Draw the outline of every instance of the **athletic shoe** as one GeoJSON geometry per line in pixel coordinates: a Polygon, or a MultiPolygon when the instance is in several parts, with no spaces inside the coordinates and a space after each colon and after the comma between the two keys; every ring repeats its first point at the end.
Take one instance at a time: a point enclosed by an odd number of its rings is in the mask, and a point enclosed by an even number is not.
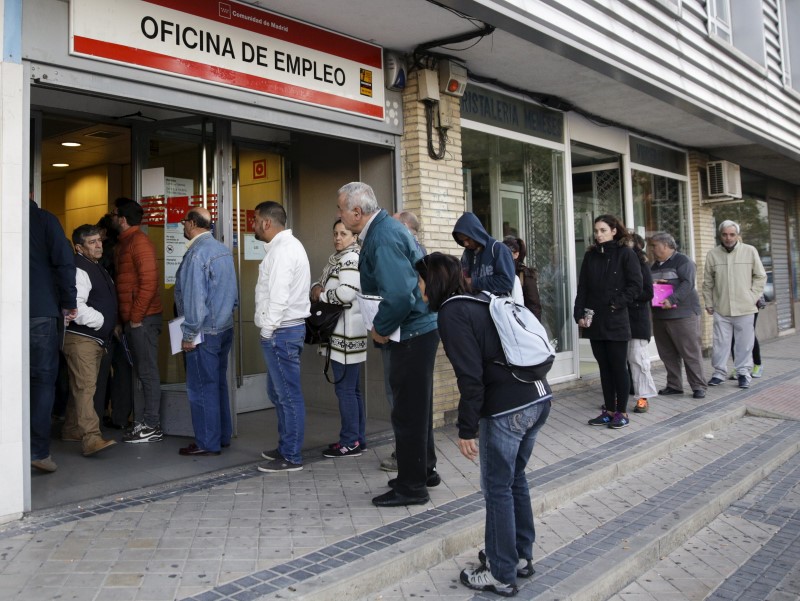
{"type": "Polygon", "coordinates": [[[736,370],[734,369],[732,370],[731,370],[728,376],[729,381],[730,380],[734,380],[734,381],[738,379],[738,375],[736,370]]]}
{"type": "Polygon", "coordinates": [[[460,574],[460,581],[469,588],[480,591],[493,592],[502,596],[509,597],[515,596],[518,591],[517,586],[502,583],[495,579],[486,565],[483,565],[475,569],[468,568],[463,570],[460,574]]]}
{"type": "Polygon", "coordinates": [[[362,449],[359,442],[355,442],[353,446],[349,446],[337,444],[334,448],[330,447],[323,451],[322,455],[327,458],[348,457],[356,457],[362,455],[362,449]]]}
{"type": "Polygon", "coordinates": [[[754,378],[761,378],[763,373],[763,369],[762,365],[754,365],[751,375],[754,378]]]}
{"type": "Polygon", "coordinates": [[[299,471],[303,469],[303,465],[290,462],[283,458],[272,460],[264,464],[258,466],[258,471],[267,473],[295,471],[299,471]]]}
{"type": "Polygon", "coordinates": [[[158,442],[163,440],[163,433],[160,427],[153,428],[145,425],[144,423],[137,423],[129,433],[122,437],[122,442],[129,443],[139,443],[158,442]]]}
{"type": "Polygon", "coordinates": [[[698,399],[702,399],[706,397],[706,391],[702,389],[698,389],[693,391],[693,398],[698,399]]]}
{"type": "Polygon", "coordinates": [[[266,451],[261,452],[261,457],[269,461],[278,460],[278,459],[283,460],[284,458],[277,448],[272,450],[266,451]]]}
{"type": "MultiPolygon", "coordinates": [[[[517,565],[517,577],[522,578],[530,578],[534,575],[535,571],[532,565],[532,561],[528,559],[520,558],[517,565]]],[[[482,565],[489,565],[489,562],[484,550],[480,550],[478,556],[479,560],[482,565]]]]}
{"type": "Polygon", "coordinates": [[[625,416],[622,413],[616,412],[611,422],[607,427],[614,429],[618,429],[626,427],[629,425],[629,418],[625,416]]]}
{"type": "Polygon", "coordinates": [[[709,387],[710,386],[717,386],[723,383],[722,379],[716,377],[712,377],[708,382],[709,387]]]}
{"type": "Polygon", "coordinates": [[[750,383],[745,375],[742,375],[738,376],[738,387],[741,389],[746,389],[750,387],[750,383]]]}
{"type": "Polygon", "coordinates": [[[639,398],[634,409],[634,413],[646,413],[649,409],[648,402],[646,398],[639,398]]]}
{"type": "Polygon", "coordinates": [[[57,465],[52,459],[50,455],[45,458],[31,461],[31,466],[34,468],[43,472],[50,473],[57,471],[57,465]]]}
{"type": "Polygon", "coordinates": [[[607,410],[603,410],[601,414],[598,417],[588,420],[588,424],[592,426],[606,426],[611,423],[612,419],[611,414],[607,410]]]}

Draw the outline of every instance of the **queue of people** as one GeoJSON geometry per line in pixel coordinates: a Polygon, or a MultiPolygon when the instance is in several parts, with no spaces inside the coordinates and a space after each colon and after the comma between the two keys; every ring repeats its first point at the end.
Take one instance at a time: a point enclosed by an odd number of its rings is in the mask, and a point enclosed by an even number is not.
{"type": "MultiPolygon", "coordinates": [[[[525,265],[526,246],[522,239],[509,236],[500,243],[489,235],[473,213],[465,213],[454,226],[453,239],[465,249],[460,258],[436,252],[428,255],[417,239],[419,220],[409,211],[392,216],[380,208],[371,186],[355,181],[339,188],[332,252],[318,280],[310,285],[310,264],[304,247],[288,228],[286,211],[278,202],[264,201],[255,208],[254,235],[266,246],[255,290],[255,321],[268,376],[266,394],[276,409],[278,446],[263,452],[259,472],[302,471],[305,413],[300,364],[310,303],[324,302],[344,308],[323,351],[330,360],[341,420],[339,435],[322,453],[331,460],[360,456],[366,447],[366,412],[359,379],[370,339],[384,350],[397,476],[372,503],[380,508],[427,504],[430,488],[440,484],[432,427],[434,363],[440,340],[456,375],[459,393],[457,446],[466,459],[480,459],[482,489],[486,505],[485,548],[479,553],[479,568],[462,570],[460,581],[472,589],[514,596],[518,578],[531,578],[535,529],[525,468],[550,410],[553,394],[545,377],[531,383],[515,378],[505,364],[503,347],[486,303],[467,302],[482,292],[513,296],[538,317],[542,316],[535,270],[525,265]],[[371,302],[368,321],[361,314],[371,302]]],[[[721,385],[733,335],[738,386],[746,389],[753,370],[754,317],[765,278],[757,251],[739,240],[739,225],[726,220],[719,227],[722,244],[706,258],[703,296],[706,310],[714,317],[713,377],[706,385],[698,336],[700,309],[693,262],[679,251],[672,235],[660,231],[650,238],[654,261],[648,265],[644,240],[611,214],[594,219],[594,242],[583,257],[573,315],[598,362],[603,400],[602,413],[587,423],[617,429],[629,425],[628,396],[638,398],[634,412],[648,411],[650,398],[683,394],[681,361],[695,398],[704,398],[707,385],[721,385]],[[667,387],[655,391],[647,348],[652,335],[667,371],[667,387]],[[654,285],[668,287],[656,298],[654,285]]],[[[31,202],[31,283],[40,292],[31,296],[31,466],[47,473],[58,469],[49,452],[49,431],[61,325],[65,325],[62,346],[71,378],[62,440],[80,442],[83,455],[91,456],[116,444],[101,433],[97,399],[104,358],[117,345],[140,385],[124,418],[112,406],[109,416],[131,422],[121,440],[129,444],[162,441],[157,355],[162,313],[154,246],[140,229],[143,208],[129,199],[118,199],[106,225],[119,234],[111,262],[104,251],[103,228],[86,224],[75,229],[70,250],[57,219],[31,202]]],[[[192,207],[181,222],[188,247],[176,275],[175,305],[181,324],[187,391],[195,440],[178,451],[183,457],[218,455],[231,444],[232,428],[227,381],[228,360],[233,340],[233,313],[239,303],[232,252],[213,237],[210,211],[192,207]]]]}

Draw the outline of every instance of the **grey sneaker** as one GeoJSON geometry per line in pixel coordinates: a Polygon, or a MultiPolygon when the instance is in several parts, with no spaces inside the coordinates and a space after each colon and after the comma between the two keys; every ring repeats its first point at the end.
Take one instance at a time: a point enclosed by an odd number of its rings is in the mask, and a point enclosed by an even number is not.
{"type": "Polygon", "coordinates": [[[52,459],[50,455],[45,458],[31,461],[31,466],[36,469],[43,472],[50,473],[57,471],[57,465],[52,459]]]}
{"type": "MultiPolygon", "coordinates": [[[[532,565],[532,561],[529,559],[519,558],[517,566],[517,577],[522,578],[530,578],[535,574],[535,570],[532,565]]],[[[480,550],[478,556],[479,560],[482,565],[489,565],[489,562],[484,550],[480,550]]]]}
{"type": "Polygon", "coordinates": [[[159,442],[163,440],[163,432],[160,427],[151,427],[147,426],[142,423],[137,423],[131,431],[130,433],[122,437],[122,442],[129,443],[140,443],[159,442]]]}
{"type": "Polygon", "coordinates": [[[295,471],[299,471],[303,469],[303,465],[293,463],[281,457],[281,458],[272,460],[258,466],[258,471],[268,473],[295,471]]]}
{"type": "Polygon", "coordinates": [[[493,577],[487,565],[482,565],[475,569],[470,568],[462,570],[460,574],[460,581],[466,586],[474,590],[493,592],[502,596],[509,597],[515,596],[518,591],[516,586],[503,583],[500,582],[493,577]]]}

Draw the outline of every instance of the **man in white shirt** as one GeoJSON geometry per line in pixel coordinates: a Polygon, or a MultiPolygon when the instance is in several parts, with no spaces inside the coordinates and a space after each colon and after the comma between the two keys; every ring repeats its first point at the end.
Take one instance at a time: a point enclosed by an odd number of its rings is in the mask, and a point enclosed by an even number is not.
{"type": "Polygon", "coordinates": [[[310,268],[308,258],[303,246],[286,227],[287,216],[283,207],[278,202],[266,201],[256,206],[254,227],[257,240],[265,242],[266,255],[259,267],[259,274],[255,292],[255,324],[260,330],[260,340],[268,372],[267,395],[275,407],[278,423],[278,448],[261,453],[268,462],[259,466],[257,470],[265,472],[297,471],[303,469],[301,452],[304,438],[305,411],[300,379],[300,359],[305,337],[305,318],[310,315],[310,268]]]}

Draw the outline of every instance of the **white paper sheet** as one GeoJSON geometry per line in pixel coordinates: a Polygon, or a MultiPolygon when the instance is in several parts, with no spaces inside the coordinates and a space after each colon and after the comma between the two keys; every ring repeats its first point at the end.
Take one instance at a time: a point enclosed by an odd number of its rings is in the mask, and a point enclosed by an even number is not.
{"type": "MultiPolygon", "coordinates": [[[[365,295],[358,293],[357,300],[359,304],[361,315],[365,326],[368,332],[372,330],[374,318],[378,311],[380,303],[383,299],[379,296],[365,295]]],[[[400,342],[400,327],[395,331],[389,335],[389,339],[396,342],[400,342]]]]}
{"type": "MultiPolygon", "coordinates": [[[[182,346],[183,335],[181,325],[185,320],[184,316],[180,316],[168,322],[171,350],[173,355],[180,353],[182,351],[181,344],[182,346]]],[[[203,333],[200,332],[193,341],[195,345],[202,343],[204,340],[203,333]]]]}

